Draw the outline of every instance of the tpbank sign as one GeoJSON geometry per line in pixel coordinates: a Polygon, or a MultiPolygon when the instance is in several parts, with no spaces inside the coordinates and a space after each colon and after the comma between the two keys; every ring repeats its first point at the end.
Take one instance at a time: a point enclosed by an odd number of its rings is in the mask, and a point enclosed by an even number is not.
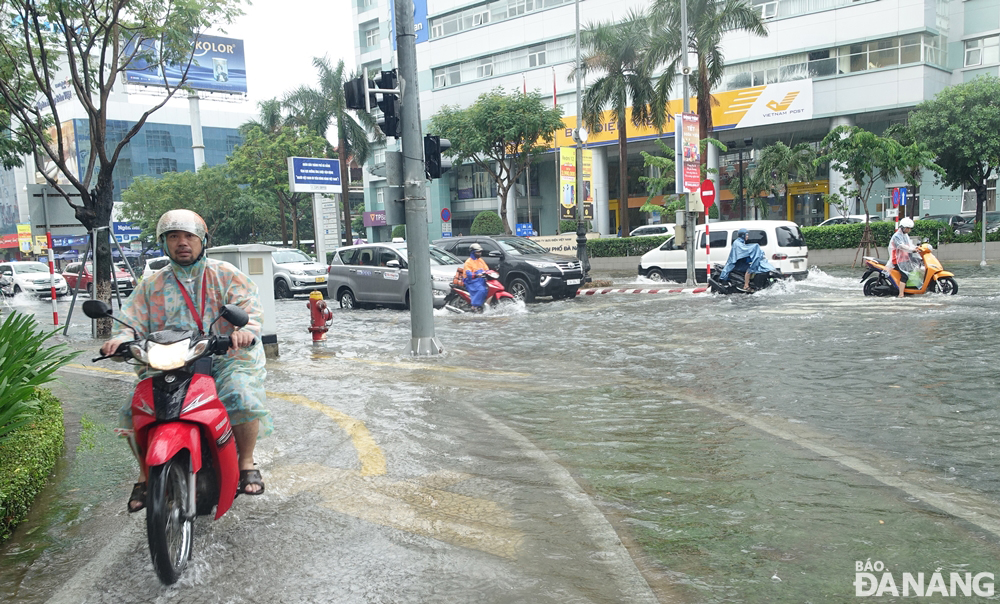
{"type": "MultiPolygon", "coordinates": [[[[773,125],[796,121],[813,119],[813,83],[811,79],[805,79],[735,90],[713,93],[717,105],[712,108],[713,127],[716,131],[764,125],[773,125]]],[[[619,133],[612,111],[604,111],[599,128],[589,133],[588,144],[617,142],[619,133]]],[[[635,126],[631,122],[631,112],[629,108],[626,118],[628,140],[669,137],[675,130],[672,122],[664,125],[663,134],[650,125],[635,126]]],[[[552,147],[573,146],[572,130],[575,126],[575,116],[564,118],[565,128],[557,132],[552,147]]],[[[683,113],[683,99],[670,100],[667,113],[671,120],[673,115],[683,113]]],[[[692,97],[691,106],[696,107],[696,101],[692,97]]]]}

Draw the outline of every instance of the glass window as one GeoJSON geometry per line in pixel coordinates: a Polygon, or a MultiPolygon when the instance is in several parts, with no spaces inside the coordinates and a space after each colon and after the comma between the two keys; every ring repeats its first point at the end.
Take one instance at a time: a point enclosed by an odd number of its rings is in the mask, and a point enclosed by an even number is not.
{"type": "Polygon", "coordinates": [[[377,265],[383,267],[387,267],[389,262],[395,260],[399,265],[399,267],[404,268],[406,267],[406,263],[394,250],[386,248],[379,248],[378,255],[377,265]]]}
{"type": "Polygon", "coordinates": [[[343,264],[348,265],[356,264],[357,258],[357,251],[356,247],[355,249],[347,249],[339,251],[338,254],[340,260],[343,264]]]}
{"type": "Polygon", "coordinates": [[[481,78],[491,77],[493,74],[493,63],[492,58],[480,59],[477,66],[476,77],[481,78]]]}
{"type": "MultiPolygon", "coordinates": [[[[755,243],[763,246],[767,244],[767,235],[765,231],[761,230],[748,230],[747,243],[755,243]]],[[[731,241],[735,241],[738,235],[738,231],[733,233],[731,241]]]]}
{"type": "Polygon", "coordinates": [[[64,273],[74,274],[78,274],[81,266],[79,263],[73,263],[66,266],[63,270],[64,273]]]}
{"type": "Polygon", "coordinates": [[[983,64],[992,64],[1000,62],[1000,36],[992,36],[983,39],[983,54],[982,56],[983,64]]]}
{"type": "Polygon", "coordinates": [[[972,66],[977,66],[982,64],[982,44],[983,40],[979,39],[980,40],[969,40],[965,42],[965,61],[964,65],[967,67],[972,66]]]}
{"type": "MultiPolygon", "coordinates": [[[[712,249],[720,249],[728,247],[728,231],[720,231],[710,230],[710,244],[712,249]]],[[[699,247],[703,249],[705,248],[705,238],[704,233],[701,234],[699,247]]]]}
{"type": "Polygon", "coordinates": [[[366,30],[364,36],[365,34],[366,47],[370,48],[378,45],[380,38],[379,31],[378,27],[366,30]]]}
{"type": "Polygon", "coordinates": [[[528,61],[529,67],[536,67],[546,64],[545,47],[544,45],[537,45],[528,49],[528,61]]]}
{"type": "Polygon", "coordinates": [[[468,258],[470,253],[470,247],[472,242],[467,241],[463,241],[458,243],[452,251],[454,255],[460,258],[468,258]]]}
{"type": "Polygon", "coordinates": [[[498,242],[506,252],[516,255],[531,255],[548,254],[547,250],[530,239],[516,238],[499,239],[498,242]]]}
{"type": "Polygon", "coordinates": [[[177,171],[177,164],[176,160],[167,158],[149,158],[147,162],[150,173],[159,175],[164,173],[177,171]]]}
{"type": "Polygon", "coordinates": [[[49,271],[48,266],[39,262],[21,262],[13,266],[15,267],[14,273],[18,274],[33,273],[48,273],[49,271]]]}
{"type": "Polygon", "coordinates": [[[779,247],[803,247],[806,245],[798,226],[780,226],[776,228],[777,243],[779,247]]]}
{"type": "Polygon", "coordinates": [[[272,253],[272,257],[277,264],[300,262],[309,262],[313,260],[303,252],[299,250],[280,250],[272,253]]]}

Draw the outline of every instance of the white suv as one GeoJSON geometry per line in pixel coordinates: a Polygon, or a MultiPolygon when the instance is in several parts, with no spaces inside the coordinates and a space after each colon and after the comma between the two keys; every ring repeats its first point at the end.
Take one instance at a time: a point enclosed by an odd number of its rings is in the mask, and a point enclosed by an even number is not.
{"type": "Polygon", "coordinates": [[[271,253],[274,284],[274,293],[276,298],[287,298],[292,297],[296,294],[309,293],[313,291],[325,292],[327,288],[327,265],[318,262],[300,250],[292,248],[278,248],[271,253]]]}

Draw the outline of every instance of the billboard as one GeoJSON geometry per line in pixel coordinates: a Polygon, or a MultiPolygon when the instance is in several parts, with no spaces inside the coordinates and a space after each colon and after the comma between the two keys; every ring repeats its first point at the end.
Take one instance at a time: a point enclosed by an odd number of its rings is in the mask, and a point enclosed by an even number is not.
{"type": "Polygon", "coordinates": [[[289,188],[294,193],[300,192],[315,193],[342,193],[342,188],[340,174],[340,159],[290,157],[287,160],[288,166],[289,188]]]}
{"type": "MultiPolygon", "coordinates": [[[[186,84],[196,90],[227,93],[247,93],[246,69],[243,40],[216,36],[203,35],[198,37],[194,43],[194,54],[187,76],[186,84]]],[[[182,78],[186,64],[167,64],[163,71],[155,61],[151,64],[141,57],[136,57],[124,72],[126,83],[151,86],[177,86],[182,78]]],[[[145,54],[154,57],[159,56],[158,41],[145,39],[142,43],[145,54]]],[[[131,44],[125,50],[130,53],[133,48],[131,44]]]]}
{"type": "MultiPolygon", "coordinates": [[[[575,191],[576,183],[576,147],[563,147],[559,149],[560,157],[560,178],[559,182],[560,188],[559,196],[560,204],[560,220],[576,220],[577,196],[575,191]]],[[[582,153],[582,170],[581,179],[584,192],[584,219],[593,220],[593,200],[591,186],[592,151],[585,149],[582,153]]]]}

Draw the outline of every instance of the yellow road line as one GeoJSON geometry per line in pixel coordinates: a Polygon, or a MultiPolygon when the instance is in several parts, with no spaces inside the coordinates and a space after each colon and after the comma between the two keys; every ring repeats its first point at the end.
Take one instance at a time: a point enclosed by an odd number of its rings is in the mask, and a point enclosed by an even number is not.
{"type": "Polygon", "coordinates": [[[386,461],[384,455],[362,422],[327,406],[300,395],[278,393],[268,391],[267,396],[278,398],[316,410],[326,415],[335,421],[351,438],[360,460],[362,476],[378,476],[386,474],[386,461]]]}
{"type": "Polygon", "coordinates": [[[90,366],[72,363],[65,366],[68,367],[78,369],[108,373],[119,375],[127,375],[135,377],[136,374],[132,371],[115,370],[96,366],[90,366]]]}

